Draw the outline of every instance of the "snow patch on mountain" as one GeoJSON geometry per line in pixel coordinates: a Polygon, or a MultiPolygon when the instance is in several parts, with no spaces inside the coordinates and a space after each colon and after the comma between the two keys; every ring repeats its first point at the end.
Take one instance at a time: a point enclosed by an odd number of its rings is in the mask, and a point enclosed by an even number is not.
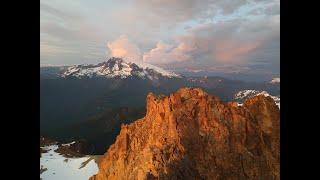
{"type": "MultiPolygon", "coordinates": [[[[246,99],[254,96],[263,95],[267,97],[268,96],[270,96],[276,103],[279,108],[280,108],[280,96],[275,96],[271,95],[267,92],[266,91],[250,90],[244,90],[237,92],[234,96],[234,100],[242,102],[246,99]]],[[[239,106],[243,104],[238,102],[239,106]]]]}
{"type": "Polygon", "coordinates": [[[143,63],[139,64],[130,62],[127,62],[120,58],[110,58],[108,61],[100,63],[96,65],[77,65],[69,67],[64,73],[63,71],[62,77],[69,77],[71,76],[80,78],[85,77],[102,77],[111,78],[118,77],[124,79],[130,77],[139,77],[145,79],[151,79],[149,80],[159,79],[159,77],[176,78],[180,78],[181,76],[172,72],[167,71],[163,69],[149,64],[143,63]]]}
{"type": "Polygon", "coordinates": [[[65,146],[69,146],[76,143],[76,141],[72,141],[72,142],[64,144],[61,145],[65,146]]]}
{"type": "MultiPolygon", "coordinates": [[[[67,158],[54,151],[58,149],[58,145],[49,145],[51,146],[40,147],[48,151],[49,152],[43,153],[40,159],[40,179],[45,180],[55,180],[59,179],[72,180],[88,180],[90,177],[98,172],[98,168],[97,164],[92,156],[87,156],[79,158],[67,158]]],[[[64,145],[70,145],[70,143],[64,145]]]]}
{"type": "Polygon", "coordinates": [[[278,78],[274,78],[269,82],[273,84],[280,83],[280,77],[276,77],[278,78]]]}

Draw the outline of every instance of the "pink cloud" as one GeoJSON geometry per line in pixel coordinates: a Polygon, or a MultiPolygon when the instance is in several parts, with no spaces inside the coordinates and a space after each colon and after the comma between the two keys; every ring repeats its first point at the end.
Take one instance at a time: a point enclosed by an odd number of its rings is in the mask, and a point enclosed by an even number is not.
{"type": "Polygon", "coordinates": [[[213,55],[217,61],[222,62],[230,62],[234,61],[234,62],[243,58],[243,56],[244,56],[248,54],[258,47],[260,43],[258,42],[241,42],[237,43],[233,42],[223,41],[218,43],[219,45],[212,51],[213,55]]]}
{"type": "Polygon", "coordinates": [[[174,47],[173,45],[166,44],[162,42],[158,42],[155,48],[150,50],[149,52],[144,53],[143,57],[143,61],[148,63],[161,64],[166,64],[174,62],[179,62],[186,61],[191,59],[191,58],[190,54],[189,56],[188,53],[195,49],[194,48],[188,44],[184,43],[183,42],[174,47]]]}
{"type": "Polygon", "coordinates": [[[111,52],[111,55],[114,57],[119,57],[124,59],[129,60],[133,62],[141,62],[142,58],[140,50],[136,45],[130,42],[126,35],[122,35],[117,39],[111,42],[109,42],[108,41],[107,46],[111,52]]]}

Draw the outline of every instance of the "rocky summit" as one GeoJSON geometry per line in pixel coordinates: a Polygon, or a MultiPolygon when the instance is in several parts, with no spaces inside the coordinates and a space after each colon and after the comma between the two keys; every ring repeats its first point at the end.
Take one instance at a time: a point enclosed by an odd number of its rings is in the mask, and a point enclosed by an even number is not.
{"type": "Polygon", "coordinates": [[[234,102],[224,103],[217,97],[210,95],[198,88],[183,88],[168,96],[158,96],[151,93],[147,96],[147,112],[145,117],[127,125],[122,125],[120,133],[115,142],[102,157],[99,163],[99,172],[89,179],[94,180],[105,180],[109,179],[124,180],[161,179],[180,179],[187,180],[201,179],[220,180],[263,179],[267,180],[280,179],[280,152],[279,148],[280,134],[279,130],[280,118],[280,111],[273,99],[268,96],[259,95],[249,98],[240,106],[234,102]]]}

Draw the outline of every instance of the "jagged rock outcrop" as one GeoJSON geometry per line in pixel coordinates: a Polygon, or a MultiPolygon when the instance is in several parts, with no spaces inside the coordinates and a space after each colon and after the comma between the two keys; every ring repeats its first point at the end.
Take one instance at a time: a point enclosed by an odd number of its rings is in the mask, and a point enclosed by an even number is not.
{"type": "Polygon", "coordinates": [[[119,180],[168,179],[181,179],[185,180],[192,179],[228,179],[232,180],[247,179],[264,179],[268,180],[275,179],[280,179],[279,165],[280,161],[279,142],[279,110],[272,98],[261,95],[247,99],[241,107],[232,102],[224,103],[219,98],[210,95],[198,88],[183,88],[168,96],[157,96],[151,93],[147,97],[147,113],[145,117],[127,125],[122,125],[121,131],[116,140],[99,162],[99,172],[89,179],[98,180],[115,179],[119,180]]]}

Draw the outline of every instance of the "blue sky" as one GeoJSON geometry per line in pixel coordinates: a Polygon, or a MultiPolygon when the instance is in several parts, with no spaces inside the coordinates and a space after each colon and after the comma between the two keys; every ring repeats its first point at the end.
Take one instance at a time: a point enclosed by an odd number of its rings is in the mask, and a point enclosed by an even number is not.
{"type": "Polygon", "coordinates": [[[40,65],[66,65],[88,63],[98,63],[112,56],[122,57],[129,61],[143,62],[173,69],[197,69],[228,72],[229,69],[239,69],[239,71],[254,71],[279,73],[280,65],[280,4],[279,0],[155,0],[95,0],[91,1],[83,0],[72,1],[56,0],[41,0],[40,9],[40,65]]]}

